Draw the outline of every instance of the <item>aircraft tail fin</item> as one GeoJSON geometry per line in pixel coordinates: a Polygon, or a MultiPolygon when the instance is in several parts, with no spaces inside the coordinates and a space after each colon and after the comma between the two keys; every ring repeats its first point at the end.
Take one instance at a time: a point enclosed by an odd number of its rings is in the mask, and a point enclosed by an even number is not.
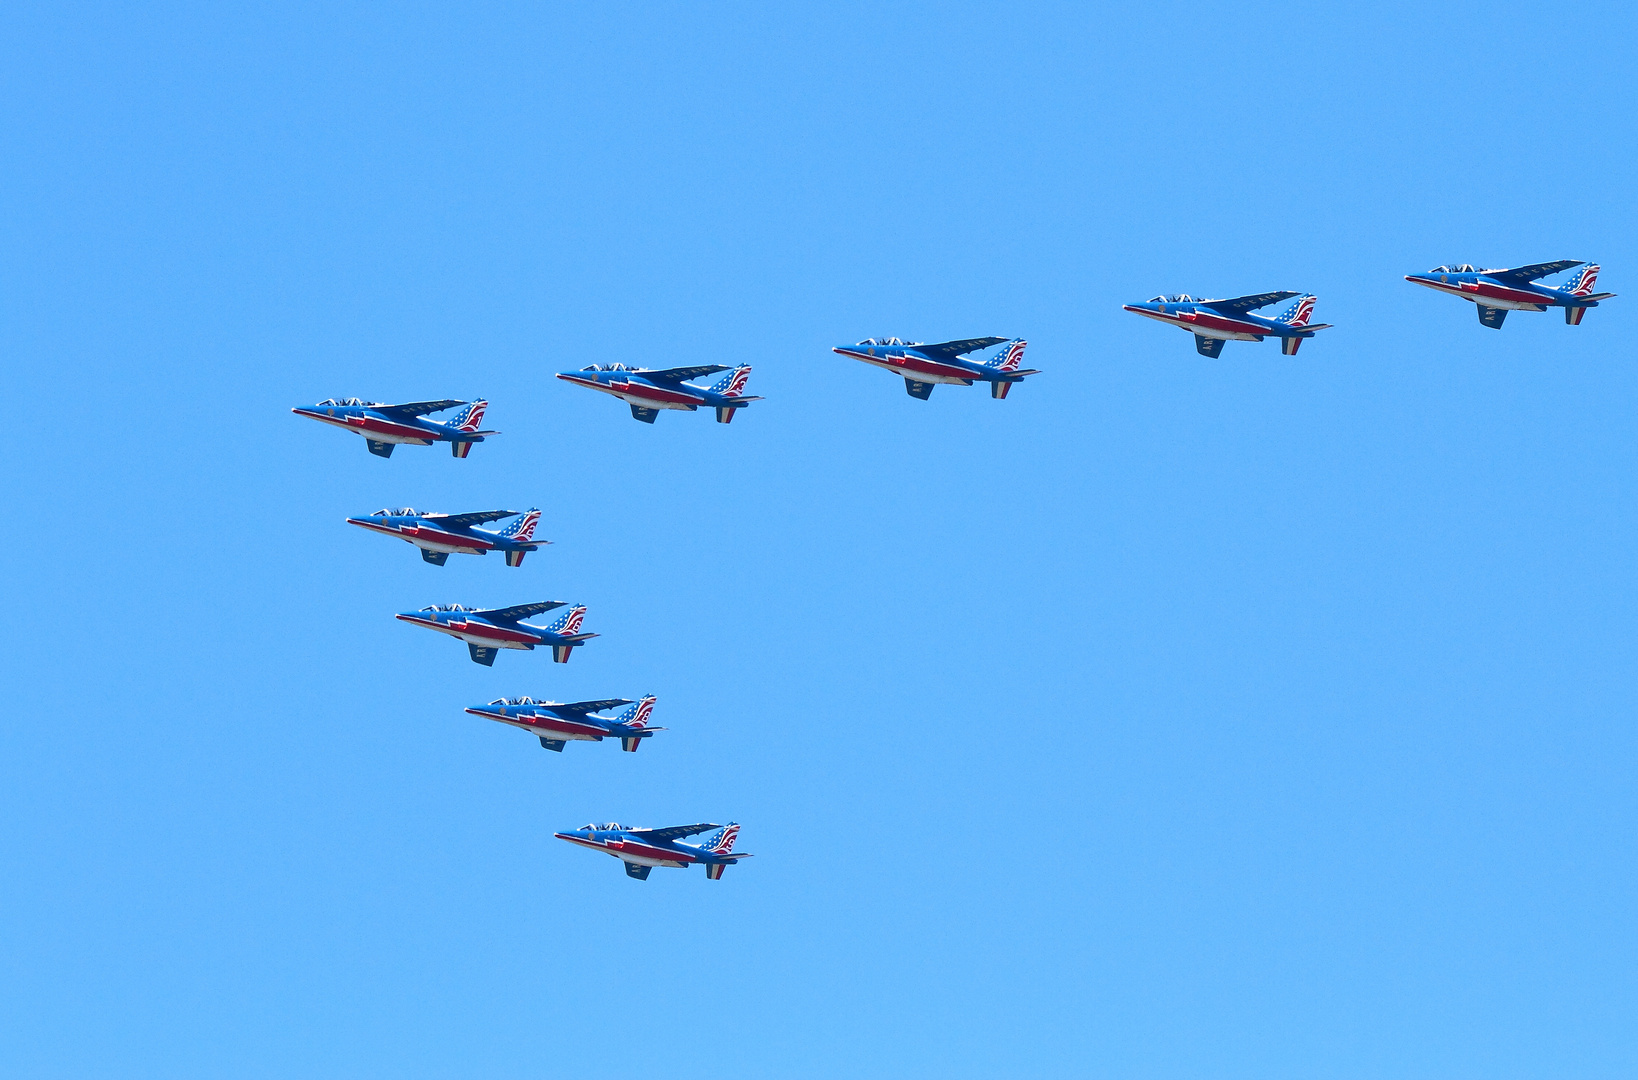
{"type": "Polygon", "coordinates": [[[714,855],[727,855],[731,852],[738,835],[740,827],[737,823],[730,823],[715,833],[703,846],[714,855]]]}
{"type": "Polygon", "coordinates": [[[1294,302],[1291,307],[1277,317],[1275,321],[1294,327],[1306,327],[1310,321],[1317,299],[1315,295],[1304,295],[1294,302]]]}
{"type": "Polygon", "coordinates": [[[1582,267],[1575,276],[1565,287],[1565,291],[1577,297],[1585,297],[1591,294],[1601,267],[1596,264],[1589,264],[1582,267]]]}
{"type": "Polygon", "coordinates": [[[995,358],[989,362],[987,366],[993,367],[1001,371],[1008,372],[1016,371],[1020,366],[1028,342],[1023,339],[1015,339],[1007,344],[995,358]]]}
{"type": "Polygon", "coordinates": [[[479,431],[482,419],[489,403],[485,400],[480,400],[469,403],[466,407],[450,424],[463,432],[474,433],[479,431]]]}
{"type": "Polygon", "coordinates": [[[752,369],[751,365],[741,365],[736,367],[710,388],[712,392],[727,397],[737,397],[742,394],[752,369]]]}
{"type": "Polygon", "coordinates": [[[632,705],[615,718],[618,722],[634,728],[645,728],[648,722],[657,699],[655,695],[647,695],[632,705]]]}
{"type": "Polygon", "coordinates": [[[559,618],[546,629],[551,633],[562,636],[572,636],[579,633],[587,610],[585,605],[577,605],[568,612],[559,618]]]}
{"type": "Polygon", "coordinates": [[[523,542],[531,541],[540,517],[540,512],[538,508],[532,508],[526,513],[509,524],[501,531],[500,535],[508,539],[523,542]]]}

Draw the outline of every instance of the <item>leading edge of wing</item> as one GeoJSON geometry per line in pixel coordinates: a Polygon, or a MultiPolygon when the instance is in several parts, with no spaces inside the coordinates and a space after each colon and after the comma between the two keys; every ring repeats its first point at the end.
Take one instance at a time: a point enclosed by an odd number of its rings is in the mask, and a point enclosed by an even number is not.
{"type": "Polygon", "coordinates": [[[1497,280],[1522,283],[1534,281],[1542,277],[1549,276],[1582,264],[1581,260],[1559,260],[1506,269],[1483,271],[1485,275],[1497,280]]]}
{"type": "Polygon", "coordinates": [[[564,606],[567,602],[557,601],[543,601],[496,609],[478,609],[470,613],[492,621],[505,622],[513,622],[564,606]]]}

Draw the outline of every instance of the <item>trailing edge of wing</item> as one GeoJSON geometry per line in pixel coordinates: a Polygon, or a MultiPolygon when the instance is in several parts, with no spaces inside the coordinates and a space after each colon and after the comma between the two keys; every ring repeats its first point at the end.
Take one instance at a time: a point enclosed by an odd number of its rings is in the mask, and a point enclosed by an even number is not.
{"type": "Polygon", "coordinates": [[[509,517],[517,516],[517,511],[490,511],[455,514],[425,514],[425,518],[441,526],[462,527],[494,521],[509,517]]]}
{"type": "Polygon", "coordinates": [[[1225,300],[1207,301],[1197,301],[1201,305],[1226,314],[1240,314],[1300,295],[1293,291],[1277,291],[1261,294],[1253,294],[1225,300]]]}
{"type": "Polygon", "coordinates": [[[983,337],[971,339],[962,339],[933,344],[927,344],[912,346],[915,351],[931,358],[951,358],[1004,343],[1010,339],[999,337],[983,337]]]}
{"type": "Polygon", "coordinates": [[[1509,281],[1518,283],[1534,281],[1539,278],[1551,275],[1582,264],[1581,260],[1560,260],[1556,261],[1528,265],[1510,269],[1491,270],[1483,271],[1485,275],[1500,281],[1509,281]]]}
{"type": "Polygon", "coordinates": [[[632,699],[603,699],[587,701],[538,706],[542,710],[550,712],[582,715],[632,704],[632,699]]]}
{"type": "Polygon", "coordinates": [[[642,369],[632,372],[647,380],[677,383],[729,370],[727,365],[697,365],[655,370],[642,369]]]}
{"type": "Polygon", "coordinates": [[[566,606],[566,602],[556,601],[543,601],[496,609],[479,609],[471,613],[495,622],[514,622],[527,617],[538,615],[559,607],[566,606]]]}
{"type": "Polygon", "coordinates": [[[401,404],[372,406],[373,411],[407,417],[416,417],[466,404],[463,400],[445,399],[443,400],[415,402],[401,404]]]}
{"type": "Polygon", "coordinates": [[[720,828],[721,825],[713,823],[699,823],[691,825],[675,826],[656,829],[636,829],[628,830],[634,835],[641,836],[651,840],[666,841],[673,840],[720,828]]]}

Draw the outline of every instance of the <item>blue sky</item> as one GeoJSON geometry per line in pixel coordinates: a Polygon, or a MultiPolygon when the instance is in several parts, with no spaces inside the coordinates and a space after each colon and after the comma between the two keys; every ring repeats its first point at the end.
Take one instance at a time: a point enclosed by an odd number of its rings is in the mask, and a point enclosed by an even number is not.
{"type": "Polygon", "coordinates": [[[13,7],[3,16],[0,329],[13,413],[0,783],[0,1070],[16,1076],[598,1076],[1621,1077],[1635,1071],[1634,449],[1631,10],[1617,5],[1129,7],[617,7],[13,7]],[[1556,315],[1514,315],[1500,333],[1400,276],[1453,260],[1500,266],[1562,257],[1598,260],[1617,299],[1572,329],[1556,315]],[[828,346],[886,333],[925,339],[1025,335],[1040,375],[1007,399],[941,387],[926,404],[828,346]],[[1288,360],[1269,342],[1199,358],[1186,337],[1119,310],[1159,292],[1230,295],[1276,288],[1313,290],[1329,330],[1288,360]],[[565,666],[517,653],[481,669],[453,642],[394,623],[391,612],[436,602],[499,603],[582,600],[600,637],[565,666]],[[390,400],[488,395],[497,438],[458,462],[441,449],[371,458],[358,440],[291,418],[289,407],[348,394],[390,400]],[[556,369],[610,363],[750,362],[761,402],[725,429],[699,414],[634,424],[622,405],[553,380],[556,369]],[[435,567],[341,519],[402,504],[449,510],[540,505],[549,549],[514,572],[494,558],[435,567]],[[634,756],[578,744],[560,756],[460,710],[498,695],[635,696],[648,691],[667,731],[634,756]],[[732,818],[755,857],[723,878],[663,870],[643,884],[549,834],[593,819],[655,824],[732,818]]]}

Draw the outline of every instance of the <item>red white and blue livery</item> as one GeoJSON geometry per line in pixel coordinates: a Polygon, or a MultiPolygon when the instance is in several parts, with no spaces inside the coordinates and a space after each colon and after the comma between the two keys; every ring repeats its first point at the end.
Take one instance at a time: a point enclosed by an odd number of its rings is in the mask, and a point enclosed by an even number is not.
{"type": "Polygon", "coordinates": [[[560,753],[568,741],[601,741],[618,738],[624,751],[635,752],[644,740],[663,728],[648,725],[656,699],[650,695],[636,701],[629,699],[608,699],[563,703],[536,700],[529,697],[502,698],[481,706],[467,707],[467,713],[519,728],[538,736],[541,747],[560,753]],[[622,707],[626,709],[616,716],[605,718],[594,713],[622,707]]]}
{"type": "Polygon", "coordinates": [[[1218,358],[1226,341],[1262,341],[1271,336],[1279,338],[1284,355],[1295,355],[1302,341],[1332,325],[1311,322],[1317,297],[1290,291],[1277,291],[1226,299],[1202,299],[1187,295],[1157,296],[1146,302],[1123,305],[1124,310],[1186,330],[1194,335],[1196,348],[1201,355],[1218,358]],[[1279,316],[1271,318],[1254,314],[1256,310],[1293,297],[1299,298],[1279,316]]]}
{"type": "Polygon", "coordinates": [[[314,406],[293,408],[293,413],[357,433],[365,438],[370,453],[388,459],[397,445],[432,445],[437,442],[449,442],[454,457],[465,458],[474,444],[501,432],[481,430],[481,421],[489,402],[482,400],[471,402],[452,399],[406,403],[397,405],[348,398],[325,400],[314,406]],[[448,423],[426,419],[427,414],[463,407],[448,423]]]}
{"type": "Polygon", "coordinates": [[[558,373],[559,379],[617,397],[627,402],[635,419],[653,424],[660,410],[695,411],[702,406],[714,408],[718,423],[731,423],[736,410],[762,398],[743,394],[752,369],[748,364],[730,368],[724,365],[702,365],[664,369],[634,368],[619,364],[594,365],[579,370],[558,373]],[[688,381],[720,372],[730,372],[711,387],[702,387],[688,381]]]}
{"type": "Polygon", "coordinates": [[[929,399],[934,386],[940,384],[970,386],[979,381],[988,382],[994,399],[1005,399],[1013,385],[1040,370],[1022,368],[1021,364],[1027,342],[1022,339],[987,337],[954,340],[931,344],[905,341],[895,337],[866,339],[854,345],[834,347],[833,352],[896,373],[905,379],[908,395],[923,400],[929,399]],[[971,359],[968,354],[987,350],[998,345],[1003,346],[996,354],[984,360],[971,359]]]}
{"type": "Polygon", "coordinates": [[[379,534],[396,537],[416,546],[426,562],[442,567],[450,554],[484,555],[493,550],[502,553],[508,566],[520,567],[525,554],[549,543],[532,538],[541,513],[535,507],[524,513],[498,510],[456,514],[421,512],[411,508],[386,508],[364,517],[348,517],[347,522],[379,534]],[[500,531],[478,528],[478,524],[509,518],[516,518],[500,531]]]}
{"type": "Polygon", "coordinates": [[[629,877],[645,881],[654,867],[684,868],[697,864],[705,866],[708,879],[718,880],[728,866],[751,855],[732,851],[740,828],[736,822],[725,826],[705,823],[654,829],[625,827],[617,823],[587,824],[579,829],[554,833],[557,838],[620,858],[629,877]],[[714,830],[713,834],[700,844],[683,843],[682,838],[714,830]]]}
{"type": "Polygon", "coordinates": [[[1506,269],[1479,269],[1467,264],[1437,267],[1425,274],[1405,275],[1407,281],[1476,303],[1480,324],[1500,330],[1509,310],[1544,312],[1550,307],[1563,307],[1566,324],[1579,325],[1587,310],[1617,294],[1593,292],[1600,266],[1573,260],[1561,260],[1506,269]],[[1537,280],[1578,266],[1583,267],[1563,285],[1556,287],[1538,284],[1537,280]]]}
{"type": "Polygon", "coordinates": [[[566,663],[574,647],[599,635],[580,631],[587,609],[577,605],[547,628],[531,625],[520,621],[567,604],[557,601],[545,601],[495,609],[478,609],[456,604],[430,606],[411,612],[397,613],[397,619],[458,638],[467,643],[472,661],[490,667],[500,649],[532,650],[541,645],[550,645],[555,663],[566,663]]]}

